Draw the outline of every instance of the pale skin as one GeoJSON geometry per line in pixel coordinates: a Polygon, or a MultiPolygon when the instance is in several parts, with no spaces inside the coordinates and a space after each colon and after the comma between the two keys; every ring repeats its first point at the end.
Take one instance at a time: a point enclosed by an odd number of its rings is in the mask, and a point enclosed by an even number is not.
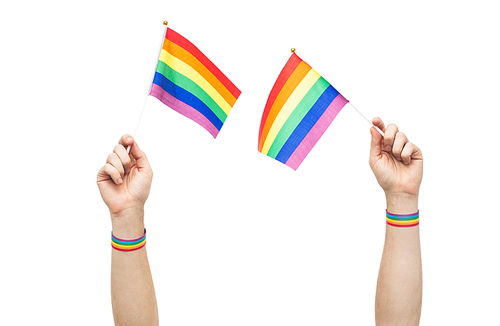
{"type": "MultiPolygon", "coordinates": [[[[115,237],[123,239],[138,239],[144,235],[144,206],[149,194],[153,173],[146,156],[131,136],[125,135],[120,140],[97,175],[97,183],[103,199],[109,209],[112,223],[112,231],[115,237]],[[126,150],[131,145],[130,154],[126,150]]],[[[155,292],[146,250],[146,246],[135,251],[125,252],[112,249],[111,278],[111,294],[114,320],[116,325],[159,325],[159,320],[155,292]]]]}
{"type": "MultiPolygon", "coordinates": [[[[418,325],[420,320],[422,297],[422,271],[419,232],[419,226],[402,228],[386,225],[386,236],[377,284],[375,307],[375,315],[376,325],[380,326],[401,325],[418,325]]],[[[396,125],[390,124],[386,127],[380,118],[376,118],[371,122],[385,133],[384,138],[372,127],[370,131],[372,138],[369,163],[376,178],[386,195],[387,211],[396,214],[410,214],[418,211],[418,198],[423,170],[423,158],[420,149],[408,140],[405,134],[399,131],[396,125]]]]}
{"type": "MultiPolygon", "coordinates": [[[[422,297],[422,273],[419,234],[419,227],[400,228],[386,225],[386,237],[377,286],[375,309],[376,325],[419,325],[422,297]]],[[[153,174],[145,153],[141,151],[131,136],[125,134],[109,156],[105,165],[98,171],[97,182],[103,199],[110,210],[113,234],[120,239],[137,239],[144,235],[144,206],[149,194],[153,174]],[[131,145],[130,154],[126,152],[131,145]]],[[[386,194],[387,210],[395,214],[406,214],[415,213],[418,209],[418,194],[422,177],[423,161],[421,152],[393,123],[386,127],[380,118],[375,118],[372,122],[386,134],[383,138],[373,127],[370,131],[372,136],[370,155],[370,165],[378,182],[386,194]]],[[[158,325],[158,312],[154,287],[145,247],[135,251],[127,252],[112,250],[111,289],[114,320],[116,325],[158,325]]]]}

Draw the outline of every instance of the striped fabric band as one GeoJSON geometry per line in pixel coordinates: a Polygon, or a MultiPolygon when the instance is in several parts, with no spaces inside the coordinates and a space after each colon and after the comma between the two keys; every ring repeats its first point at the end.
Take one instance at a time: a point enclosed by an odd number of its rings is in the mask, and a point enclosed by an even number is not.
{"type": "Polygon", "coordinates": [[[111,232],[112,238],[112,248],[113,248],[120,251],[134,251],[139,249],[145,246],[146,242],[146,229],[144,229],[144,236],[140,238],[132,240],[126,240],[118,238],[116,238],[111,232]]]}
{"type": "Polygon", "coordinates": [[[342,108],[348,101],[329,83],[305,62],[293,53],[278,77],[271,91],[264,109],[259,130],[258,149],[261,153],[273,158],[296,170],[330,125],[342,108]]]}
{"type": "Polygon", "coordinates": [[[179,34],[169,28],[166,32],[165,38],[155,73],[150,95],[157,98],[163,103],[179,113],[191,119],[203,127],[215,138],[218,134],[241,92],[196,46],[179,34]]]}
{"type": "Polygon", "coordinates": [[[411,227],[419,225],[419,210],[415,213],[411,214],[397,214],[389,213],[386,209],[386,220],[389,225],[397,227],[411,227]]]}

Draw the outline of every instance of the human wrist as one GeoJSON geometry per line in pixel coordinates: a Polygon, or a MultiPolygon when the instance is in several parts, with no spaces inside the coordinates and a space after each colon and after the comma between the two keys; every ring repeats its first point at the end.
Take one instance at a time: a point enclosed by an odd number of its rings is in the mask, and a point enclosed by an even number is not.
{"type": "Polygon", "coordinates": [[[418,211],[418,194],[396,193],[386,193],[386,203],[387,211],[394,214],[409,214],[414,213],[418,211]]]}
{"type": "Polygon", "coordinates": [[[135,239],[141,237],[144,233],[144,207],[135,207],[123,211],[118,214],[111,214],[112,227],[112,231],[115,236],[119,238],[126,239],[135,239]]]}

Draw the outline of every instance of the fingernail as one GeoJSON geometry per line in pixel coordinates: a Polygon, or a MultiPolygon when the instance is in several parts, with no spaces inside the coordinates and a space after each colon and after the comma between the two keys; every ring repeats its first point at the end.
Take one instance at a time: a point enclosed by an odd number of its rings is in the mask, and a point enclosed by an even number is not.
{"type": "Polygon", "coordinates": [[[386,151],[391,151],[391,146],[387,145],[386,147],[386,151]]]}
{"type": "Polygon", "coordinates": [[[123,182],[123,181],[121,178],[117,180],[117,184],[122,184],[123,182]]]}

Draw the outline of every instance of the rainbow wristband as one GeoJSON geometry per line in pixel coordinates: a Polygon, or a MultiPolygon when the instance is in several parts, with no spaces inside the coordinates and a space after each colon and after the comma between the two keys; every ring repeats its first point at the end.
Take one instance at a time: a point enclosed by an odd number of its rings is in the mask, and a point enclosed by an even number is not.
{"type": "Polygon", "coordinates": [[[138,239],[131,240],[127,240],[116,238],[111,232],[112,238],[112,244],[111,242],[112,248],[113,248],[120,251],[134,251],[139,249],[145,246],[146,242],[146,229],[144,229],[144,236],[138,239]]]}
{"type": "Polygon", "coordinates": [[[419,224],[419,210],[415,213],[411,214],[397,214],[389,213],[386,209],[386,218],[387,224],[388,224],[395,227],[409,227],[418,226],[419,224]]]}

